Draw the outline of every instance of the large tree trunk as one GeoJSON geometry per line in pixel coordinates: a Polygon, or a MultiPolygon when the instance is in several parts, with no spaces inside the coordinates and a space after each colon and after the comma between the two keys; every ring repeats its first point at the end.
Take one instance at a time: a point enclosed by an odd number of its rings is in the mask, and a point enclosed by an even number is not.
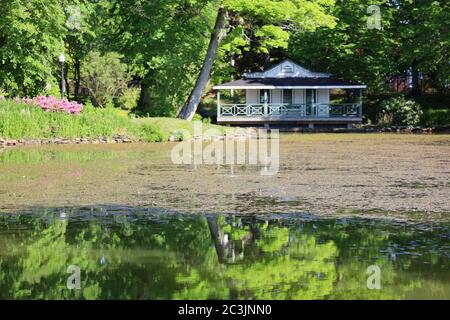
{"type": "Polygon", "coordinates": [[[217,18],[212,36],[209,45],[207,53],[203,63],[202,69],[196,82],[195,86],[190,95],[188,100],[184,106],[179,114],[179,118],[191,121],[194,116],[202,97],[202,94],[209,80],[211,72],[212,67],[217,55],[217,49],[219,44],[223,37],[223,32],[225,21],[225,8],[219,8],[217,18]]]}
{"type": "Polygon", "coordinates": [[[75,71],[74,96],[76,101],[79,97],[80,86],[81,78],[81,62],[79,59],[75,59],[74,67],[75,71]]]}
{"type": "Polygon", "coordinates": [[[221,236],[218,227],[217,216],[215,215],[211,215],[213,216],[207,216],[207,221],[210,231],[212,239],[213,240],[219,262],[219,263],[223,264],[226,262],[225,251],[225,250],[221,243],[221,236]]]}
{"type": "Polygon", "coordinates": [[[141,111],[146,111],[147,113],[150,108],[151,104],[151,98],[148,90],[149,88],[148,84],[146,83],[144,79],[140,79],[140,83],[141,91],[139,101],[138,100],[138,105],[141,111]]]}

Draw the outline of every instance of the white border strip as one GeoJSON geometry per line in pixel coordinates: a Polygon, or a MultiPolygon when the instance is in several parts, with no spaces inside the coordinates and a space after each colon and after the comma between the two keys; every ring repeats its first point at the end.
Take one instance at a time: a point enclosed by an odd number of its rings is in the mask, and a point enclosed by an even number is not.
{"type": "Polygon", "coordinates": [[[339,88],[346,89],[351,89],[349,88],[358,89],[363,89],[367,88],[367,85],[357,85],[325,86],[223,86],[219,85],[212,88],[215,90],[236,89],[341,89],[339,88]]]}

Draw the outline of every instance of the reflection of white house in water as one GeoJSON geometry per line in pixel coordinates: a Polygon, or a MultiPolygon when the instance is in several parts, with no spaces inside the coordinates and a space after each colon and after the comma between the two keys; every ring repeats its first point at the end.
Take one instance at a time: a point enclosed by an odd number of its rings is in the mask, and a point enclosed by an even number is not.
{"type": "Polygon", "coordinates": [[[309,71],[290,60],[286,60],[264,72],[250,73],[245,74],[243,79],[215,86],[214,88],[217,92],[217,122],[223,124],[254,124],[290,124],[314,126],[351,126],[362,121],[362,89],[367,87],[364,85],[332,78],[330,74],[309,71]],[[330,93],[332,89],[356,90],[355,101],[351,103],[339,104],[330,103],[330,93]],[[222,104],[220,100],[220,90],[245,90],[245,104],[222,104]]]}

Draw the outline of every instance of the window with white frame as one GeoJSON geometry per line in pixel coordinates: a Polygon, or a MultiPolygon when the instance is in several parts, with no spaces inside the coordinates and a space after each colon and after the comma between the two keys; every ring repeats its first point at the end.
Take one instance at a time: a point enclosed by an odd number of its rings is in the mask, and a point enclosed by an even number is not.
{"type": "Polygon", "coordinates": [[[283,89],[283,95],[282,102],[283,104],[287,104],[289,105],[293,103],[293,90],[291,89],[283,89]]]}
{"type": "Polygon", "coordinates": [[[270,103],[271,99],[270,94],[270,90],[266,89],[260,89],[259,92],[259,103],[261,104],[270,103]],[[265,100],[266,99],[268,100],[265,100]]]}
{"type": "Polygon", "coordinates": [[[315,89],[306,89],[306,104],[309,105],[313,105],[317,103],[317,90],[315,89]]]}

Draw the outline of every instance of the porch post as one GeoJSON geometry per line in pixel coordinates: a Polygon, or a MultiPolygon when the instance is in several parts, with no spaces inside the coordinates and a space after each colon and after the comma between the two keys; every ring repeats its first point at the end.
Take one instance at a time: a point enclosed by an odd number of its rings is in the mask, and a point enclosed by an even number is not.
{"type": "Polygon", "coordinates": [[[358,101],[357,101],[359,105],[359,114],[362,118],[362,100],[363,102],[362,93],[362,89],[358,89],[358,101]]]}
{"type": "Polygon", "coordinates": [[[219,89],[217,92],[217,116],[218,118],[221,114],[220,113],[220,98],[221,92],[219,89]]]}
{"type": "Polygon", "coordinates": [[[268,115],[268,99],[267,90],[265,90],[264,93],[264,114],[267,115],[268,115]]]}

